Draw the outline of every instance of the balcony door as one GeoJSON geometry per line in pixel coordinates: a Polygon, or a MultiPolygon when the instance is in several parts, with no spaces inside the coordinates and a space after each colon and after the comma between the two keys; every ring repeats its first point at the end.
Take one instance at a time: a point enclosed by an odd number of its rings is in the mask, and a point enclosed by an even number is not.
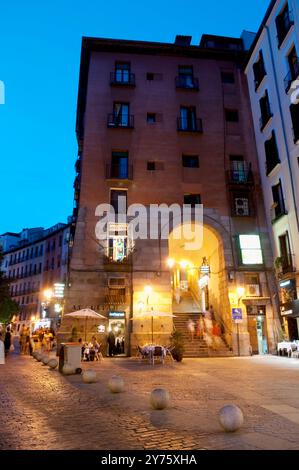
{"type": "Polygon", "coordinates": [[[179,85],[185,88],[193,88],[194,86],[193,71],[193,67],[191,66],[179,66],[179,85]]]}
{"type": "Polygon", "coordinates": [[[113,178],[126,179],[128,178],[128,152],[113,152],[112,154],[111,169],[111,177],[113,178]]]}
{"type": "Polygon", "coordinates": [[[196,130],[196,111],[194,107],[181,107],[180,110],[180,128],[183,130],[196,130]]]}
{"type": "Polygon", "coordinates": [[[114,107],[113,112],[115,124],[121,127],[128,127],[129,125],[129,104],[127,103],[114,103],[114,107]]]}
{"type": "Polygon", "coordinates": [[[117,62],[115,65],[115,81],[118,83],[129,83],[130,77],[130,65],[129,63],[125,63],[117,62]]]}

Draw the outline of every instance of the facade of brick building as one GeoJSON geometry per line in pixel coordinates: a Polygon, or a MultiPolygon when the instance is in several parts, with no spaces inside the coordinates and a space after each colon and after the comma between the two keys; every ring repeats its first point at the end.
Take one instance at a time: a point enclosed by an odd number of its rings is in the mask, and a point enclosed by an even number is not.
{"type": "MultiPolygon", "coordinates": [[[[107,318],[106,328],[125,338],[125,354],[132,354],[137,346],[150,342],[168,344],[173,327],[183,330],[188,318],[196,322],[200,314],[212,306],[213,313],[222,330],[223,349],[231,350],[234,354],[264,353],[273,351],[279,334],[279,321],[275,298],[275,283],[270,242],[266,223],[246,76],[242,70],[246,53],[242,39],[203,35],[199,46],[191,46],[191,37],[177,36],[174,44],[88,38],[83,37],[77,113],[77,132],[79,152],[76,168],[74,216],[76,220],[73,249],[70,264],[70,281],[66,295],[66,311],[81,307],[92,307],[107,318]],[[172,231],[167,239],[131,240],[125,223],[108,230],[106,240],[98,240],[94,231],[99,218],[95,210],[100,203],[111,204],[118,211],[117,199],[123,195],[126,207],[136,203],[145,205],[148,212],[150,204],[203,204],[203,244],[194,251],[187,251],[185,240],[176,241],[172,231]],[[242,323],[235,322],[238,313],[242,314],[242,323]]],[[[203,341],[189,351],[190,355],[200,355],[206,346],[203,341]]]]}

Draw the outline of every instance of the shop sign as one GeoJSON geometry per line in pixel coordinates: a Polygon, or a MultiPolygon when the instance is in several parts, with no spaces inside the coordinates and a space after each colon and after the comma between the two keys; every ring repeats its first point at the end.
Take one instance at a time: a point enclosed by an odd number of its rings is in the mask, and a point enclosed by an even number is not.
{"type": "Polygon", "coordinates": [[[113,311],[114,312],[109,312],[109,318],[125,318],[125,312],[113,311]]]}
{"type": "Polygon", "coordinates": [[[243,319],[242,314],[242,308],[233,308],[232,311],[232,318],[235,323],[242,323],[243,319]]]}
{"type": "Polygon", "coordinates": [[[290,315],[293,314],[293,310],[281,310],[281,315],[284,316],[290,315]]]}

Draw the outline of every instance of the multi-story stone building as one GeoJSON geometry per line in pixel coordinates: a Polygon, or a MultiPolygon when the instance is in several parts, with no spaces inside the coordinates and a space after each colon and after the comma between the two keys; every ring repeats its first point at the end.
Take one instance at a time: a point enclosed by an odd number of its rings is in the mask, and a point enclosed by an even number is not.
{"type": "Polygon", "coordinates": [[[67,280],[70,236],[70,224],[59,223],[48,229],[39,228],[25,229],[19,234],[3,234],[0,238],[0,242],[3,247],[10,246],[5,252],[1,270],[5,272],[10,284],[11,296],[19,305],[20,310],[15,319],[17,331],[21,323],[32,323],[36,327],[40,325],[56,327],[57,322],[61,316],[63,307],[63,299],[64,287],[67,280]]]}
{"type": "Polygon", "coordinates": [[[245,70],[247,76],[252,109],[262,185],[266,210],[266,216],[275,259],[275,267],[280,290],[280,306],[286,333],[290,339],[299,339],[299,231],[299,190],[298,186],[299,172],[299,55],[299,0],[276,0],[271,2],[249,53],[245,70]]]}
{"type": "MultiPolygon", "coordinates": [[[[270,243],[264,210],[247,82],[242,66],[246,57],[243,39],[204,35],[199,46],[192,46],[190,37],[177,36],[174,44],[89,38],[83,38],[77,116],[77,133],[79,148],[75,186],[76,207],[73,212],[77,219],[70,268],[70,284],[66,299],[66,310],[91,306],[107,317],[107,327],[125,339],[125,351],[129,354],[137,346],[153,340],[157,343],[167,344],[174,326],[184,332],[189,317],[197,321],[200,314],[212,305],[216,321],[221,325],[223,343],[222,352],[228,347],[236,354],[263,353],[273,351],[278,338],[279,322],[275,298],[275,283],[270,243]],[[125,224],[109,226],[105,240],[99,241],[94,232],[99,218],[95,210],[100,203],[109,203],[120,213],[119,196],[123,196],[124,208],[138,202],[148,209],[151,204],[203,204],[203,244],[194,251],[187,249],[187,239],[176,240],[171,230],[168,239],[132,240],[125,224]]],[[[191,345],[186,343],[186,353],[193,356],[207,353],[206,341],[197,339],[191,345]]]]}

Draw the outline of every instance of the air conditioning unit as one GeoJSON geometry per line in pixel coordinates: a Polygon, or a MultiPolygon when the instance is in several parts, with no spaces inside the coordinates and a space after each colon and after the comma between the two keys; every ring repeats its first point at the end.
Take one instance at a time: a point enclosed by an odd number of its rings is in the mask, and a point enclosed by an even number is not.
{"type": "Polygon", "coordinates": [[[235,198],[235,214],[238,216],[249,216],[249,208],[248,199],[246,198],[235,198]]]}
{"type": "Polygon", "coordinates": [[[260,296],[260,286],[257,284],[251,284],[246,286],[247,288],[246,290],[247,296],[251,296],[258,297],[260,296]]]}
{"type": "Polygon", "coordinates": [[[108,287],[111,288],[116,288],[123,289],[127,285],[125,277],[112,277],[108,278],[108,287]]]}

